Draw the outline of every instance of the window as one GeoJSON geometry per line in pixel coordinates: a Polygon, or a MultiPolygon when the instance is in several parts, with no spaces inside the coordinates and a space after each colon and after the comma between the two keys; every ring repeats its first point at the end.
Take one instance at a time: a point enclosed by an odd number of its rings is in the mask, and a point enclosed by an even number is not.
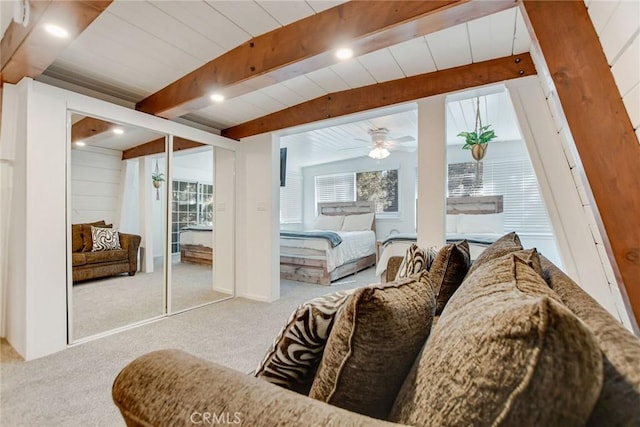
{"type": "Polygon", "coordinates": [[[213,185],[193,182],[173,180],[173,185],[172,208],[172,253],[180,252],[179,241],[180,230],[185,227],[191,225],[213,225],[213,185]]]}
{"type": "Polygon", "coordinates": [[[286,186],[280,188],[280,224],[297,224],[302,222],[303,179],[301,175],[291,174],[286,174],[286,186]]]}
{"type": "Polygon", "coordinates": [[[319,176],[315,177],[316,204],[326,202],[343,202],[361,200],[374,201],[377,216],[395,216],[399,212],[398,195],[398,170],[385,170],[381,171],[375,171],[319,176]]]}
{"type": "Polygon", "coordinates": [[[552,228],[540,191],[535,174],[528,159],[523,157],[505,159],[485,160],[478,165],[474,162],[450,164],[448,172],[448,196],[462,196],[503,195],[504,211],[504,231],[515,231],[522,234],[543,235],[553,235],[552,228]]]}

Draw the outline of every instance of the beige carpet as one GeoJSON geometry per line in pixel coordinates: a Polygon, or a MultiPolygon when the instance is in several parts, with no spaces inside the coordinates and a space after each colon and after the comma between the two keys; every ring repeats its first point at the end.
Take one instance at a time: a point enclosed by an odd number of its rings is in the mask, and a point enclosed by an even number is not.
{"type": "Polygon", "coordinates": [[[264,303],[238,298],[220,302],[173,316],[130,330],[75,346],[64,351],[29,362],[23,362],[3,339],[0,345],[0,426],[125,426],[111,399],[111,385],[118,372],[131,360],[150,351],[165,348],[177,348],[244,372],[253,370],[294,308],[303,301],[335,290],[352,288],[374,282],[374,267],[340,281],[331,287],[282,281],[280,299],[272,303],[264,303]]]}
{"type": "MultiPolygon", "coordinates": [[[[73,288],[73,341],[158,316],[164,314],[163,262],[159,257],[152,273],[138,273],[134,276],[123,275],[77,283],[73,288]]],[[[213,280],[211,267],[207,266],[187,263],[180,263],[178,258],[175,258],[172,267],[172,301],[171,310],[175,312],[205,303],[230,297],[231,293],[223,293],[212,290],[213,280]]]]}

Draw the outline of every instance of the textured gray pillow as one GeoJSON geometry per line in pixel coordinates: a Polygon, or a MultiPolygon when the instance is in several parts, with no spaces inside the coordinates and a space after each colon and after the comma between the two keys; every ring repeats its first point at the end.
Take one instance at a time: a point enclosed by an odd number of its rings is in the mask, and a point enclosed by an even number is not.
{"type": "Polygon", "coordinates": [[[388,283],[358,289],[346,302],[337,319],[329,338],[309,396],[336,406],[373,417],[385,419],[406,376],[429,333],[435,309],[435,291],[429,281],[427,271],[418,275],[388,283]]]}
{"type": "Polygon", "coordinates": [[[440,315],[447,302],[461,284],[470,266],[470,250],[467,240],[443,246],[437,253],[429,271],[429,276],[437,292],[436,315],[440,315]]]}
{"type": "Polygon", "coordinates": [[[400,392],[390,415],[391,421],[412,425],[458,426],[464,425],[483,426],[495,425],[510,426],[583,426],[588,419],[602,387],[602,356],[594,336],[576,316],[561,303],[560,299],[531,267],[537,254],[512,253],[485,263],[469,276],[448,303],[400,392]]]}
{"type": "Polygon", "coordinates": [[[435,247],[426,249],[420,247],[413,242],[407,250],[396,275],[395,279],[405,278],[415,274],[419,273],[423,270],[429,270],[433,262],[436,255],[435,247]]]}
{"type": "Polygon", "coordinates": [[[306,395],[309,391],[337,313],[347,299],[356,289],[334,292],[333,293],[312,299],[300,305],[291,315],[254,373],[254,376],[283,387],[306,395]]]}
{"type": "Polygon", "coordinates": [[[467,277],[484,263],[503,256],[509,253],[523,249],[521,242],[518,236],[514,231],[503,236],[497,240],[482,252],[479,255],[468,270],[467,277]]]}

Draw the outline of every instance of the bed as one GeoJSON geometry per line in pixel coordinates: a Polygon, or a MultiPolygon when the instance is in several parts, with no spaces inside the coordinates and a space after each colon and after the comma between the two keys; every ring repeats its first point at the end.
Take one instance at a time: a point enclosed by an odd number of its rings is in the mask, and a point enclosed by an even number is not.
{"type": "Polygon", "coordinates": [[[339,279],[375,265],[376,261],[375,212],[374,202],[360,201],[354,202],[319,203],[318,208],[319,215],[312,230],[297,232],[280,230],[280,277],[284,279],[324,285],[328,285],[339,279]],[[336,235],[341,242],[337,243],[336,235]]]}
{"type": "MultiPolygon", "coordinates": [[[[476,258],[484,249],[504,234],[503,215],[503,196],[479,196],[447,197],[446,229],[446,242],[450,243],[466,239],[469,243],[472,260],[476,258]]],[[[417,241],[417,234],[392,234],[383,239],[380,245],[379,259],[376,270],[376,275],[382,277],[386,269],[387,264],[390,258],[398,256],[404,256],[408,247],[417,241]]]]}
{"type": "Polygon", "coordinates": [[[213,262],[213,231],[211,226],[196,226],[188,226],[181,229],[179,238],[180,248],[180,263],[192,263],[212,266],[213,262]]]}

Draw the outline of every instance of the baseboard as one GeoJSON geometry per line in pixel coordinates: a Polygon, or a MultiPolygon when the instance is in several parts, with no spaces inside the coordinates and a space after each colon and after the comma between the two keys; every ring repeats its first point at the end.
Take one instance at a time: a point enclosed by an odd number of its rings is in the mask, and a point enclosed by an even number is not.
{"type": "Polygon", "coordinates": [[[240,293],[236,296],[238,297],[245,298],[251,300],[270,303],[276,300],[277,299],[271,299],[263,296],[245,293],[240,293]]]}

